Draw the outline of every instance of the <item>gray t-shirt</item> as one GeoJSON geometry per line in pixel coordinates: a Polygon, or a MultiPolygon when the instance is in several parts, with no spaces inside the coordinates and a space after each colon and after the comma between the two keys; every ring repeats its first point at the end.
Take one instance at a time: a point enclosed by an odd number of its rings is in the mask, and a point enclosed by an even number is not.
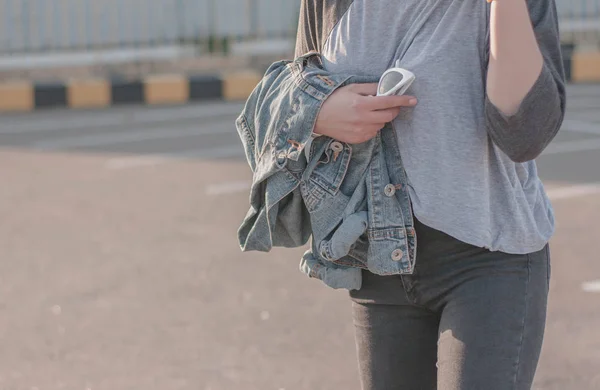
{"type": "MultiPolygon", "coordinates": [[[[494,129],[530,132],[549,131],[551,140],[562,120],[561,103],[555,82],[563,69],[556,69],[557,58],[547,61],[540,77],[524,102],[521,110],[534,110],[535,119],[522,112],[514,117],[504,117],[486,98],[485,87],[489,40],[489,9],[485,0],[355,0],[330,33],[322,49],[328,71],[378,77],[399,58],[401,66],[415,73],[416,80],[408,93],[419,98],[419,105],[413,109],[405,109],[393,123],[410,184],[409,189],[416,218],[425,224],[472,245],[515,254],[524,254],[543,249],[554,232],[554,217],[552,207],[538,176],[535,161],[515,162],[528,157],[509,156],[493,141],[494,129]],[[543,94],[549,109],[538,106],[543,94]],[[540,127],[547,118],[553,119],[546,128],[540,127]]],[[[538,29],[536,33],[552,34],[556,28],[555,9],[547,4],[532,19],[538,29]]],[[[503,140],[514,138],[516,144],[529,142],[524,133],[498,137],[503,140]]],[[[542,46],[545,58],[549,52],[542,46]]],[[[528,145],[522,145],[521,150],[529,149],[528,145]]],[[[559,39],[557,34],[550,41],[559,39]]]]}

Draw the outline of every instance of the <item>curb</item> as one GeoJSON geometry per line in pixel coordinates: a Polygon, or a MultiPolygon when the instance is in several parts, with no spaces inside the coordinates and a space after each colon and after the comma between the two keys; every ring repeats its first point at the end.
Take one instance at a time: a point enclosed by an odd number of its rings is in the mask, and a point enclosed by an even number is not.
{"type": "Polygon", "coordinates": [[[175,105],[195,101],[215,100],[232,101],[245,100],[264,75],[251,71],[245,71],[219,75],[204,75],[190,76],[177,74],[148,76],[140,80],[98,79],[86,79],[52,83],[12,82],[0,84],[0,112],[24,112],[47,108],[66,108],[79,109],[102,108],[126,104],[175,105]]]}
{"type": "MultiPolygon", "coordinates": [[[[66,108],[79,109],[102,108],[126,104],[175,105],[195,101],[215,100],[234,101],[245,100],[264,75],[254,71],[244,71],[226,74],[189,76],[178,74],[155,75],[146,77],[140,80],[98,79],[85,79],[54,83],[10,82],[0,84],[0,112],[24,112],[47,108],[66,108]]],[[[580,47],[565,43],[562,47],[566,77],[568,82],[577,83],[600,83],[600,47],[580,47]]]]}

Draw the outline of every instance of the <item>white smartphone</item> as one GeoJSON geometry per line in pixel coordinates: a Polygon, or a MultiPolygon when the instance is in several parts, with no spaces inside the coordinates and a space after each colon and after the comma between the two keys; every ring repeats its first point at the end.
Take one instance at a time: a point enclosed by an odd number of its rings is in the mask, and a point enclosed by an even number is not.
{"type": "Polygon", "coordinates": [[[399,61],[397,61],[396,66],[385,71],[380,79],[377,92],[377,96],[382,96],[403,95],[408,89],[414,81],[416,77],[413,73],[405,69],[399,67],[399,61]]]}

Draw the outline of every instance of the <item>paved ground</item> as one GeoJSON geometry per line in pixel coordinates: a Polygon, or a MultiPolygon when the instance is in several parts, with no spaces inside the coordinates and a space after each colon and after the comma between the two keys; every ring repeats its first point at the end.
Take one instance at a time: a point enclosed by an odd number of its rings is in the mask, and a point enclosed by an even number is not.
{"type": "MultiPolygon", "coordinates": [[[[153,109],[134,107],[89,113],[58,111],[21,116],[2,116],[0,129],[0,389],[147,390],[285,390],[358,389],[354,345],[347,294],[331,291],[297,271],[301,250],[276,250],[269,254],[239,253],[235,232],[247,209],[247,182],[250,176],[232,122],[240,105],[210,105],[153,109]]],[[[600,123],[600,86],[570,87],[570,111],[564,130],[538,163],[558,215],[558,232],[554,241],[552,292],[546,342],[535,388],[542,390],[600,390],[600,286],[589,282],[600,279],[600,123]]]]}

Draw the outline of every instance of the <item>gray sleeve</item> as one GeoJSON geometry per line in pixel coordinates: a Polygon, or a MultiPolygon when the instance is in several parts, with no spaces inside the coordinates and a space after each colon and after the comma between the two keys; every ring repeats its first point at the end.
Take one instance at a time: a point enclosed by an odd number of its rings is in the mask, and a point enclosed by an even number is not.
{"type": "Polygon", "coordinates": [[[320,9],[315,5],[313,0],[302,0],[301,2],[299,16],[298,27],[296,39],[295,54],[295,58],[299,57],[311,51],[318,51],[318,44],[317,40],[318,32],[315,30],[319,27],[318,23],[320,19],[316,16],[322,17],[322,15],[316,15],[320,9]]]}
{"type": "Polygon", "coordinates": [[[301,0],[295,50],[295,58],[299,57],[312,51],[320,52],[324,42],[332,29],[352,4],[355,0],[301,0]]]}
{"type": "Polygon", "coordinates": [[[560,43],[556,5],[554,0],[528,0],[528,5],[537,40],[544,59],[544,64],[539,77],[525,98],[516,114],[508,116],[499,110],[486,96],[485,107],[486,122],[488,133],[496,145],[515,162],[525,162],[537,158],[556,135],[564,119],[566,103],[565,78],[560,43]]]}

